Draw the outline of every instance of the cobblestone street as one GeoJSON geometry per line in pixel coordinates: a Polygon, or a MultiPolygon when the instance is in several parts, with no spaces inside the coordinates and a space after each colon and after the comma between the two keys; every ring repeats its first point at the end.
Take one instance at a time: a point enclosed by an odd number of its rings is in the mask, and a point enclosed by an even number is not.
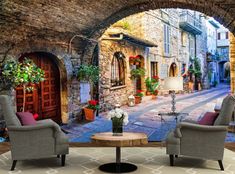
{"type": "MultiPolygon", "coordinates": [[[[170,130],[174,129],[176,122],[175,117],[169,116],[162,116],[162,117],[157,114],[160,112],[170,112],[171,106],[171,99],[170,95],[166,97],[162,96],[158,96],[157,100],[153,100],[148,96],[143,98],[143,102],[140,104],[133,107],[125,106],[121,108],[128,112],[129,116],[129,123],[125,126],[124,130],[132,132],[143,132],[147,134],[150,141],[164,141],[167,134],[170,130]]],[[[184,113],[188,113],[179,116],[178,120],[190,119],[197,121],[204,112],[209,111],[214,111],[215,104],[226,96],[229,92],[229,85],[220,85],[220,86],[206,90],[201,91],[188,94],[177,94],[176,99],[176,108],[177,112],[184,113]]],[[[97,117],[95,121],[85,124],[73,123],[69,125],[63,127],[63,129],[67,131],[71,142],[89,142],[91,135],[98,132],[111,131],[111,121],[106,119],[107,113],[100,113],[100,117],[97,117]]],[[[235,137],[233,133],[228,133],[226,141],[230,142],[235,141],[235,137]]]]}

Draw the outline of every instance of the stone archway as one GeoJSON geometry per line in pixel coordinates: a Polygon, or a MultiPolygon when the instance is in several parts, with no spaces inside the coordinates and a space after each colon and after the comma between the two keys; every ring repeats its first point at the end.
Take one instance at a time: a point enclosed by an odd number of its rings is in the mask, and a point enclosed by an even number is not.
{"type": "Polygon", "coordinates": [[[131,3],[133,4],[128,5],[124,5],[118,10],[113,13],[104,20],[92,30],[89,34],[90,38],[97,39],[101,37],[101,36],[107,28],[108,27],[116,22],[121,19],[131,15],[134,14],[145,11],[158,9],[163,8],[177,8],[188,9],[196,11],[198,11],[214,18],[223,25],[227,28],[233,33],[235,33],[235,23],[234,16],[231,11],[226,11],[226,8],[223,8],[220,3],[224,3],[219,0],[215,1],[203,0],[205,1],[199,1],[177,0],[167,0],[169,1],[161,0],[144,0],[146,1],[138,2],[139,1],[131,3]]]}
{"type": "Polygon", "coordinates": [[[50,60],[53,65],[54,63],[55,69],[58,69],[59,73],[59,78],[57,77],[59,81],[59,86],[57,86],[59,94],[59,105],[57,109],[58,111],[59,109],[60,120],[57,120],[62,123],[67,123],[68,121],[68,98],[67,79],[67,73],[65,65],[58,57],[51,53],[45,52],[31,52],[27,53],[21,54],[21,57],[25,57],[35,59],[31,56],[36,55],[39,57],[40,60],[40,57],[44,58],[45,60],[48,59],[50,60]]]}
{"type": "MultiPolygon", "coordinates": [[[[124,5],[119,9],[110,15],[104,20],[95,27],[93,29],[89,34],[89,38],[98,41],[108,27],[116,22],[121,19],[131,15],[134,14],[145,11],[158,9],[163,8],[177,8],[188,9],[198,11],[207,15],[213,17],[219,22],[227,28],[233,33],[235,33],[235,24],[234,15],[233,15],[231,10],[227,11],[228,9],[224,8],[223,3],[226,3],[223,1],[221,2],[220,0],[212,1],[208,0],[200,1],[175,0],[167,0],[169,1],[161,0],[145,0],[140,2],[138,1],[132,2],[131,4],[127,3],[127,5],[124,5]]],[[[92,51],[95,47],[96,43],[89,42],[85,48],[82,56],[84,60],[90,59],[92,51]]]]}
{"type": "Polygon", "coordinates": [[[169,70],[169,77],[176,77],[178,74],[178,68],[176,64],[177,63],[172,63],[169,70]]]}

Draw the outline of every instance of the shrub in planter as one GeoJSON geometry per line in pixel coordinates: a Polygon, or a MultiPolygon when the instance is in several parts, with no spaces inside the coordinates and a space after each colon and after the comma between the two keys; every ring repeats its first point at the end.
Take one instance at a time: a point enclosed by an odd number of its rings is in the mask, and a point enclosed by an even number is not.
{"type": "Polygon", "coordinates": [[[137,90],[136,94],[135,95],[135,104],[137,104],[141,103],[142,99],[142,98],[144,95],[142,90],[137,90]]]}
{"type": "Polygon", "coordinates": [[[135,69],[132,69],[130,73],[131,75],[131,79],[134,79],[140,77],[145,76],[145,69],[143,68],[139,68],[135,69]]]}
{"type": "Polygon", "coordinates": [[[89,102],[88,100],[88,106],[84,108],[84,111],[86,120],[93,121],[95,119],[96,113],[96,112],[99,108],[98,101],[94,100],[90,100],[89,102]]]}

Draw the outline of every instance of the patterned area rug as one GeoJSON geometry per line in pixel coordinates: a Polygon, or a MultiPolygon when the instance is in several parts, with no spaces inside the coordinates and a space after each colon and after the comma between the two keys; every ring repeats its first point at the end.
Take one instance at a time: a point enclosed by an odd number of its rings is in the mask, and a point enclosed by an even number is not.
{"type": "MultiPolygon", "coordinates": [[[[219,174],[224,173],[233,174],[235,170],[235,153],[226,149],[223,162],[225,168],[225,172],[221,172],[219,169],[219,164],[215,161],[194,159],[182,157],[176,159],[174,168],[169,166],[169,161],[168,157],[165,152],[165,148],[122,148],[122,161],[132,163],[138,166],[138,170],[132,173],[135,174],[185,174],[219,174]]],[[[98,167],[102,164],[112,162],[115,160],[115,148],[70,148],[70,153],[67,158],[66,164],[65,168],[60,166],[60,160],[56,157],[48,159],[35,160],[25,161],[19,161],[16,168],[14,172],[9,171],[11,165],[11,161],[10,152],[0,155],[0,173],[3,174],[21,174],[19,173],[26,174],[102,174],[103,172],[99,171],[98,167]]]]}

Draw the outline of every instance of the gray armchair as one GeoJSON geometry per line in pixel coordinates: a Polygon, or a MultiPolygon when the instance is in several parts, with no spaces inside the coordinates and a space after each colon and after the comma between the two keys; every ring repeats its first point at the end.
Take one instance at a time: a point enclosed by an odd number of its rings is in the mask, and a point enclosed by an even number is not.
{"type": "Polygon", "coordinates": [[[193,123],[183,122],[179,123],[174,131],[170,132],[166,140],[166,152],[170,158],[170,165],[173,166],[174,164],[174,157],[178,157],[178,155],[189,156],[197,158],[207,159],[219,161],[218,162],[221,170],[224,170],[223,163],[222,163],[224,152],[224,142],[226,137],[227,129],[233,113],[234,109],[235,102],[235,98],[229,95],[223,100],[222,107],[220,113],[215,122],[212,126],[201,125],[193,123]]]}
{"type": "Polygon", "coordinates": [[[13,162],[12,165],[11,170],[14,170],[17,160],[21,160],[36,159],[50,157],[57,154],[57,158],[61,156],[61,161],[63,167],[65,164],[65,158],[69,151],[68,139],[65,134],[61,131],[60,127],[56,123],[49,119],[45,120],[37,121],[37,124],[32,126],[22,126],[11,106],[9,97],[5,95],[0,95],[0,104],[2,107],[9,135],[11,147],[11,154],[13,162]]]}

